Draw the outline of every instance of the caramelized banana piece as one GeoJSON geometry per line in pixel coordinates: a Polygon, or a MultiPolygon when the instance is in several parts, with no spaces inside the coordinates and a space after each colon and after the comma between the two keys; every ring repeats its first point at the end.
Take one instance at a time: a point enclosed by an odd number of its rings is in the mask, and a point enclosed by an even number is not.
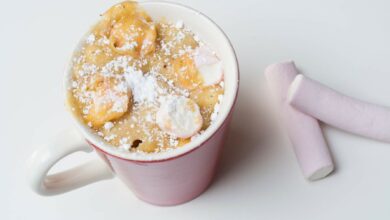
{"type": "Polygon", "coordinates": [[[181,147],[179,146],[184,146],[184,145],[189,143],[191,140],[191,138],[179,138],[178,141],[178,146],[181,147]]]}
{"type": "Polygon", "coordinates": [[[111,48],[117,53],[124,55],[130,55],[134,57],[143,56],[155,50],[155,43],[157,34],[156,32],[156,28],[150,17],[146,12],[139,8],[136,2],[126,1],[112,7],[102,15],[102,20],[96,25],[94,34],[101,37],[106,37],[109,39],[111,48]]]}
{"type": "Polygon", "coordinates": [[[203,83],[203,81],[202,77],[199,73],[191,56],[187,54],[184,55],[179,57],[173,60],[172,66],[173,76],[178,80],[173,80],[179,85],[176,85],[182,88],[191,90],[196,88],[203,83]]]}
{"type": "Polygon", "coordinates": [[[132,1],[124,1],[124,2],[117,4],[113,6],[104,13],[103,16],[104,19],[115,20],[117,21],[124,17],[133,16],[138,12],[138,6],[136,2],[132,1]]]}
{"type": "Polygon", "coordinates": [[[92,80],[88,86],[88,90],[92,91],[92,102],[90,103],[88,112],[85,115],[85,119],[92,124],[92,126],[96,128],[102,126],[106,122],[117,119],[123,115],[127,111],[129,104],[129,100],[130,92],[127,88],[125,81],[114,78],[98,77],[94,80],[92,80]]]}
{"type": "Polygon", "coordinates": [[[95,44],[86,45],[86,46],[84,50],[85,60],[88,63],[98,65],[103,65],[111,60],[112,60],[112,51],[107,47],[103,47],[95,44]]]}
{"type": "Polygon", "coordinates": [[[155,151],[158,147],[158,145],[154,142],[144,141],[138,145],[137,150],[139,150],[147,153],[151,153],[155,151]]]}
{"type": "Polygon", "coordinates": [[[121,3],[120,3],[113,6],[102,15],[102,20],[98,23],[94,29],[95,34],[102,36],[109,36],[109,34],[114,23],[121,20],[122,18],[127,17],[132,17],[138,12],[137,7],[138,7],[136,2],[126,1],[121,3]]]}
{"type": "Polygon", "coordinates": [[[130,17],[124,18],[114,24],[111,30],[109,39],[113,50],[120,54],[125,54],[130,55],[134,57],[143,56],[155,50],[156,32],[156,28],[153,23],[148,21],[141,17],[134,16],[130,17]]]}
{"type": "Polygon", "coordinates": [[[190,96],[200,107],[201,108],[214,108],[214,106],[218,101],[218,96],[223,94],[223,88],[219,85],[212,85],[214,86],[209,86],[196,89],[191,92],[190,96]]]}
{"type": "Polygon", "coordinates": [[[224,93],[223,88],[219,85],[214,85],[212,86],[202,87],[195,90],[191,91],[190,98],[192,99],[199,105],[202,116],[204,121],[202,129],[206,129],[210,124],[211,120],[211,114],[212,114],[214,110],[214,106],[218,103],[219,99],[218,97],[224,93]]]}

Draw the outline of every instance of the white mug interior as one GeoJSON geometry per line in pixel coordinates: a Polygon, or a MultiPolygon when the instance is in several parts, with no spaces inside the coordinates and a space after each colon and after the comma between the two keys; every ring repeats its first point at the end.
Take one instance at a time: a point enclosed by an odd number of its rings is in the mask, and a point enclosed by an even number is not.
{"type": "MultiPolygon", "coordinates": [[[[163,18],[170,22],[183,21],[184,25],[192,30],[207,45],[215,51],[222,62],[224,73],[224,97],[221,103],[219,112],[215,121],[199,136],[185,146],[167,151],[156,153],[152,153],[126,152],[105,142],[88,127],[75,113],[71,112],[77,127],[88,141],[105,152],[118,157],[131,160],[142,161],[149,161],[164,160],[184,154],[199,146],[213,135],[224,122],[228,116],[232,109],[238,92],[239,76],[238,64],[234,50],[229,40],[222,30],[210,19],[200,12],[186,6],[175,3],[157,1],[153,2],[142,2],[138,4],[155,20],[159,20],[163,18]]],[[[71,85],[72,65],[72,61],[74,53],[65,71],[64,87],[67,101],[70,94],[69,89],[71,85]]],[[[80,41],[74,50],[75,52],[81,48],[86,37],[89,33],[89,30],[80,41]]]]}

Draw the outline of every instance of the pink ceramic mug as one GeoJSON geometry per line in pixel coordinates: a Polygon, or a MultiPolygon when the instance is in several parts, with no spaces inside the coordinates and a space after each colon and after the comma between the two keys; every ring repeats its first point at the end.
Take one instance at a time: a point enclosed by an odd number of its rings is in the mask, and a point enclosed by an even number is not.
{"type": "MultiPolygon", "coordinates": [[[[223,63],[224,73],[225,94],[218,117],[214,123],[198,138],[181,148],[176,149],[172,152],[160,153],[151,157],[143,156],[121,152],[105,143],[97,136],[91,132],[90,128],[73,116],[78,132],[72,131],[63,133],[52,143],[35,151],[29,160],[28,167],[29,180],[33,190],[42,195],[53,195],[63,193],[99,180],[111,178],[115,175],[121,179],[134,193],[140,199],[155,205],[174,205],[186,202],[200,195],[207,187],[213,178],[227,132],[238,90],[239,74],[237,60],[233,49],[228,39],[221,29],[207,17],[196,10],[178,4],[163,2],[144,2],[139,4],[156,20],[163,18],[172,21],[181,20],[218,54],[223,63]],[[68,155],[78,151],[90,152],[94,149],[102,160],[98,159],[69,170],[48,176],[49,169],[60,160],[68,155]]],[[[70,83],[71,70],[70,63],[65,73],[65,94],[69,95],[68,90],[70,83]]],[[[82,46],[80,42],[76,49],[82,46]]]]}

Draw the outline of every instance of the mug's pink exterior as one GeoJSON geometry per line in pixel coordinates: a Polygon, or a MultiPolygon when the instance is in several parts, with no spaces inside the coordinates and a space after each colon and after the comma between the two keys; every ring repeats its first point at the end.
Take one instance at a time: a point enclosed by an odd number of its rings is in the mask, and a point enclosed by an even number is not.
{"type": "Polygon", "coordinates": [[[192,200],[204,192],[211,182],[215,173],[232,116],[232,110],[229,115],[219,129],[207,140],[203,144],[184,154],[164,160],[156,161],[137,161],[120,158],[110,154],[91,144],[100,157],[106,161],[116,175],[133,191],[136,196],[142,200],[152,204],[163,206],[177,205],[192,200]]]}
{"type": "MultiPolygon", "coordinates": [[[[237,99],[239,84],[239,72],[237,59],[232,46],[225,34],[216,24],[203,14],[193,9],[176,3],[160,2],[147,2],[139,3],[157,19],[162,17],[172,21],[184,19],[184,22],[209,43],[214,46],[223,61],[224,73],[224,99],[220,106],[221,110],[214,126],[210,127],[203,136],[181,149],[185,153],[178,155],[179,151],[173,152],[172,157],[168,154],[163,154],[162,158],[168,158],[163,160],[133,160],[120,157],[122,152],[117,151],[108,144],[101,141],[75,112],[71,111],[74,121],[84,138],[72,132],[61,134],[61,139],[34,152],[29,162],[29,181],[33,190],[42,195],[55,195],[69,191],[100,180],[111,178],[114,172],[141,200],[157,205],[167,206],[180,204],[193,199],[202,193],[210,184],[216,171],[218,163],[231,119],[234,106],[237,99]],[[90,152],[92,148],[85,144],[84,139],[86,139],[105,163],[98,160],[91,161],[81,165],[79,167],[55,174],[48,175],[50,168],[63,158],[75,152],[83,151],[90,152]]],[[[64,90],[67,98],[70,94],[73,69],[73,57],[84,44],[84,36],[77,46],[65,71],[64,90]]],[[[128,158],[136,158],[127,154],[128,158]]],[[[73,105],[67,102],[69,108],[73,105]]]]}

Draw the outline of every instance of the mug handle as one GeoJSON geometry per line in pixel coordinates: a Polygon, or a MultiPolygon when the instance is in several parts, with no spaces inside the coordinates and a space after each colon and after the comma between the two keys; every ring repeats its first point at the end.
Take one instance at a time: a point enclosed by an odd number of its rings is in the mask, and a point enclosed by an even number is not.
{"type": "Polygon", "coordinates": [[[108,165],[103,161],[99,159],[95,159],[70,169],[57,173],[48,175],[49,169],[63,158],[73,153],[81,151],[86,152],[92,152],[92,148],[85,141],[75,130],[70,130],[63,132],[50,143],[36,150],[31,156],[27,164],[27,174],[29,183],[33,190],[39,194],[47,196],[64,193],[100,180],[109,179],[113,177],[113,173],[108,165]]]}

